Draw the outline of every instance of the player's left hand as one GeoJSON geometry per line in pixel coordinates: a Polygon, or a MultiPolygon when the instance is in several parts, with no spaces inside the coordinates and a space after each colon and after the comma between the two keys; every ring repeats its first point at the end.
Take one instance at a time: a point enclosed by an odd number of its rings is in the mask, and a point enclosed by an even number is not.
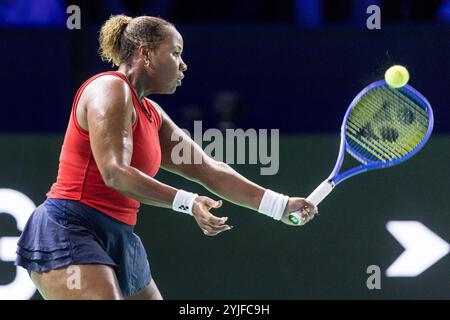
{"type": "Polygon", "coordinates": [[[294,197],[289,198],[289,199],[282,217],[281,221],[286,224],[293,226],[301,226],[307,223],[313,219],[316,214],[318,214],[318,208],[312,203],[304,198],[294,197]],[[298,211],[301,218],[300,224],[297,225],[291,222],[289,218],[289,214],[298,211]]]}

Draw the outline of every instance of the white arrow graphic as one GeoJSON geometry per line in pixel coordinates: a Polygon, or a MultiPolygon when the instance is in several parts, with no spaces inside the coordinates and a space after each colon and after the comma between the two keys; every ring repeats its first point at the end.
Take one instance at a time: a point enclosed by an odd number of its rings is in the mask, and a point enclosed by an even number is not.
{"type": "Polygon", "coordinates": [[[414,277],[419,275],[436,262],[450,252],[450,245],[421,223],[417,221],[389,221],[386,225],[387,230],[394,236],[405,249],[405,250],[392,264],[385,273],[389,277],[414,277]]]}

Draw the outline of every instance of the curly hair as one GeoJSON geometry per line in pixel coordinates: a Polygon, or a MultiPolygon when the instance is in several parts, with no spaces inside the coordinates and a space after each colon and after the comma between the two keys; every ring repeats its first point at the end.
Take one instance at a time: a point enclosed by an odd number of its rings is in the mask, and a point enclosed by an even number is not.
{"type": "Polygon", "coordinates": [[[150,50],[156,50],[164,39],[167,33],[167,27],[175,27],[172,23],[160,18],[149,16],[143,16],[132,18],[125,15],[113,15],[103,25],[100,30],[99,41],[100,47],[99,52],[103,61],[111,62],[114,66],[118,66],[123,62],[129,62],[134,50],[138,48],[142,45],[148,46],[150,50]]]}

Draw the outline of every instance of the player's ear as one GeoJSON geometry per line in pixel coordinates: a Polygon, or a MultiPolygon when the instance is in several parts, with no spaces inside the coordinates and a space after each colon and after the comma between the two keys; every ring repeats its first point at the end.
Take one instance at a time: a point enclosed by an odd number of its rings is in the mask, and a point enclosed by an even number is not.
{"type": "Polygon", "coordinates": [[[144,45],[140,45],[138,48],[139,56],[142,57],[148,56],[148,55],[150,51],[148,47],[149,46],[144,45]]]}
{"type": "Polygon", "coordinates": [[[142,45],[138,48],[139,56],[144,63],[145,68],[146,67],[150,67],[154,65],[152,63],[154,52],[154,50],[151,50],[149,47],[145,45],[142,45]]]}

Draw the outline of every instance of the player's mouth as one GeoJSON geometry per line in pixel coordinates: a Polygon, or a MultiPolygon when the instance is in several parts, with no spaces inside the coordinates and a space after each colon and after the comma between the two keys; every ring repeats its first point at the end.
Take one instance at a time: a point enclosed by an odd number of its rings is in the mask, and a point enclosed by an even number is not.
{"type": "Polygon", "coordinates": [[[180,86],[181,86],[182,82],[182,80],[184,77],[184,75],[181,75],[177,80],[177,85],[180,86]]]}

